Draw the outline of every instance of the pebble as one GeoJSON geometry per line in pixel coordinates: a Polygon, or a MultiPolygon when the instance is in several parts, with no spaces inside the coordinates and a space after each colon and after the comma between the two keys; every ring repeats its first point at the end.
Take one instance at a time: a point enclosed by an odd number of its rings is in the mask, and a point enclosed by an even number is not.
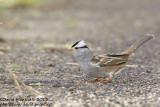
{"type": "Polygon", "coordinates": [[[48,62],[48,64],[46,64],[50,67],[53,67],[54,65],[54,63],[52,62],[48,62]]]}
{"type": "Polygon", "coordinates": [[[72,91],[76,90],[75,89],[75,87],[71,87],[67,90],[72,91]]]}
{"type": "Polygon", "coordinates": [[[32,73],[36,71],[36,68],[33,66],[28,66],[27,68],[27,72],[32,73]]]}

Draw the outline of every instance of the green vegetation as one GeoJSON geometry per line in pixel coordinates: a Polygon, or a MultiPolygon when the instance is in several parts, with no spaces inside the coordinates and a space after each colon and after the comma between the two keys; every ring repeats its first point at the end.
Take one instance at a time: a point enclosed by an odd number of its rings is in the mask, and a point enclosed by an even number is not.
{"type": "Polygon", "coordinates": [[[31,83],[28,85],[37,86],[38,86],[42,83],[39,82],[37,83],[31,83]]]}
{"type": "Polygon", "coordinates": [[[17,63],[16,65],[12,66],[12,69],[16,69],[18,67],[17,63]]]}
{"type": "Polygon", "coordinates": [[[0,0],[0,7],[16,7],[23,6],[21,7],[25,6],[23,7],[28,6],[39,5],[43,5],[44,4],[44,0],[0,0]]]}

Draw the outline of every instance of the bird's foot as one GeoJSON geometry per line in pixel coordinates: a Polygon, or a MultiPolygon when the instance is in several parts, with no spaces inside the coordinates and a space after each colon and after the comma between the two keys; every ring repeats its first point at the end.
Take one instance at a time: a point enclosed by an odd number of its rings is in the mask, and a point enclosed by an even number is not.
{"type": "Polygon", "coordinates": [[[88,80],[88,82],[98,82],[96,81],[101,82],[105,82],[109,80],[111,78],[109,77],[105,78],[96,78],[92,80],[88,80]]]}
{"type": "Polygon", "coordinates": [[[103,78],[94,78],[96,79],[88,80],[88,82],[96,82],[101,80],[103,78]]]}
{"type": "Polygon", "coordinates": [[[102,79],[98,82],[105,82],[109,80],[111,78],[109,77],[102,79]]]}

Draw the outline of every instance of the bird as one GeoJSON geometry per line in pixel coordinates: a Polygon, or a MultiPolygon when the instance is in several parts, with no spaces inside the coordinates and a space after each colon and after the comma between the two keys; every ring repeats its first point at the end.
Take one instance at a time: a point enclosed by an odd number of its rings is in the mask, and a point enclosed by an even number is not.
{"type": "Polygon", "coordinates": [[[155,36],[147,33],[145,36],[137,41],[132,45],[128,48],[122,52],[115,54],[111,54],[93,55],[93,54],[90,50],[86,44],[84,40],[79,40],[74,43],[69,50],[70,51],[72,51],[74,57],[78,62],[80,66],[80,70],[83,71],[84,75],[85,75],[88,77],[93,77],[94,79],[90,81],[97,81],[104,82],[109,80],[115,76],[113,75],[115,75],[122,71],[123,69],[126,65],[129,60],[130,55],[141,46],[145,43],[150,40],[155,36]]]}

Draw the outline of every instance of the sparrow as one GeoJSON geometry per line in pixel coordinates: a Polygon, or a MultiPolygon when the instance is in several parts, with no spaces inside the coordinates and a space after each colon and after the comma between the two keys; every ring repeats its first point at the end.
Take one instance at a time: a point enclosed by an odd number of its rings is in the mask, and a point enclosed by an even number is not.
{"type": "Polygon", "coordinates": [[[124,68],[129,59],[130,55],[137,49],[145,43],[150,40],[155,36],[153,35],[147,34],[142,38],[140,39],[124,51],[120,53],[116,54],[111,54],[93,55],[92,53],[84,41],[85,40],[79,40],[74,43],[69,50],[73,52],[73,55],[78,62],[80,66],[81,71],[83,71],[85,75],[89,77],[93,77],[94,79],[90,81],[98,81],[102,82],[110,80],[114,75],[120,73],[118,72],[122,71],[122,68],[124,68]]]}

